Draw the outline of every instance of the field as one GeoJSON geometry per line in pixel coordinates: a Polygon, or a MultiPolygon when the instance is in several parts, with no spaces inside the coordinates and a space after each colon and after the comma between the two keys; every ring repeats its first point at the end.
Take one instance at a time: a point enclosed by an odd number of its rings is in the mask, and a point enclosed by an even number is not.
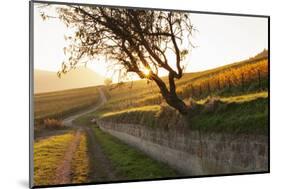
{"type": "Polygon", "coordinates": [[[76,89],[54,92],[34,94],[34,109],[35,133],[40,132],[43,127],[44,120],[51,119],[61,120],[66,117],[72,114],[90,107],[96,104],[99,100],[99,95],[97,87],[90,87],[86,88],[76,89]]]}
{"type": "Polygon", "coordinates": [[[73,133],[69,133],[65,134],[56,136],[53,136],[49,138],[38,141],[34,144],[34,173],[35,171],[34,181],[36,185],[41,185],[56,184],[56,180],[55,182],[56,176],[56,170],[60,163],[66,151],[68,146],[73,139],[74,137],[73,133]]]}

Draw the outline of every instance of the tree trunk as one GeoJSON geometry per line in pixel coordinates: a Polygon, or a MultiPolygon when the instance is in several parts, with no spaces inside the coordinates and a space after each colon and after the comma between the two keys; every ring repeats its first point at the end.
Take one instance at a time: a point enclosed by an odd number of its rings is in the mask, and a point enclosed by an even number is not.
{"type": "Polygon", "coordinates": [[[162,95],[166,101],[169,105],[177,110],[183,115],[187,115],[188,113],[189,108],[186,105],[183,100],[180,99],[177,95],[175,91],[176,91],[176,88],[174,84],[174,80],[170,80],[170,91],[168,90],[166,84],[162,81],[163,80],[156,75],[154,73],[151,78],[155,81],[159,88],[162,95]]]}
{"type": "Polygon", "coordinates": [[[179,98],[176,94],[170,94],[170,93],[164,96],[165,95],[163,95],[167,103],[171,106],[176,109],[183,115],[187,115],[189,110],[188,106],[184,103],[184,101],[179,98]]]}

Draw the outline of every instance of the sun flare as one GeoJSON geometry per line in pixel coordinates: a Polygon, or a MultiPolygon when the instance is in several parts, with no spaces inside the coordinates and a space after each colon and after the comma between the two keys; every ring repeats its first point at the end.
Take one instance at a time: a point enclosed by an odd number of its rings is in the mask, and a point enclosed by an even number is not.
{"type": "Polygon", "coordinates": [[[149,76],[150,72],[150,69],[146,68],[145,67],[142,71],[144,75],[149,76]]]}

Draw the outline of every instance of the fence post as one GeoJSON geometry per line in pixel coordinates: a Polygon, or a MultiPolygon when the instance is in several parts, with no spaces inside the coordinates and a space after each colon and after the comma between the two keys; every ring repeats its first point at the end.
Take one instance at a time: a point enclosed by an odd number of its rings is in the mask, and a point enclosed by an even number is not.
{"type": "Polygon", "coordinates": [[[259,89],[262,89],[261,84],[261,77],[260,70],[258,70],[258,79],[259,85],[259,89]]]}
{"type": "Polygon", "coordinates": [[[200,97],[202,94],[202,89],[200,84],[199,86],[199,91],[200,97]]]}
{"type": "Polygon", "coordinates": [[[208,91],[208,93],[211,93],[211,90],[209,80],[207,83],[208,91]]]}
{"type": "Polygon", "coordinates": [[[221,87],[220,86],[220,80],[218,78],[218,84],[217,82],[218,88],[219,91],[221,87]]]}
{"type": "Polygon", "coordinates": [[[243,92],[244,90],[244,73],[242,73],[241,76],[242,90],[243,92]]]}
{"type": "Polygon", "coordinates": [[[191,85],[191,90],[192,98],[194,95],[194,88],[192,84],[191,85]]]}
{"type": "Polygon", "coordinates": [[[227,80],[228,82],[228,88],[231,89],[231,84],[229,76],[227,80]]]}

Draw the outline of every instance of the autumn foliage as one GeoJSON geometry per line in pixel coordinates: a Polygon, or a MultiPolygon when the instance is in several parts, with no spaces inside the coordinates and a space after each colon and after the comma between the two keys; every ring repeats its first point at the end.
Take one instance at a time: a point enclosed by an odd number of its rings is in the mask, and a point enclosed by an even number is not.
{"type": "Polygon", "coordinates": [[[183,87],[179,91],[180,94],[185,97],[190,96],[196,96],[200,95],[204,93],[209,93],[225,89],[238,88],[242,91],[246,90],[246,86],[251,83],[257,83],[257,88],[262,89],[268,85],[263,85],[264,81],[268,79],[268,59],[264,59],[253,63],[249,63],[238,67],[231,67],[223,71],[200,78],[196,79],[192,83],[188,83],[183,87]]]}

